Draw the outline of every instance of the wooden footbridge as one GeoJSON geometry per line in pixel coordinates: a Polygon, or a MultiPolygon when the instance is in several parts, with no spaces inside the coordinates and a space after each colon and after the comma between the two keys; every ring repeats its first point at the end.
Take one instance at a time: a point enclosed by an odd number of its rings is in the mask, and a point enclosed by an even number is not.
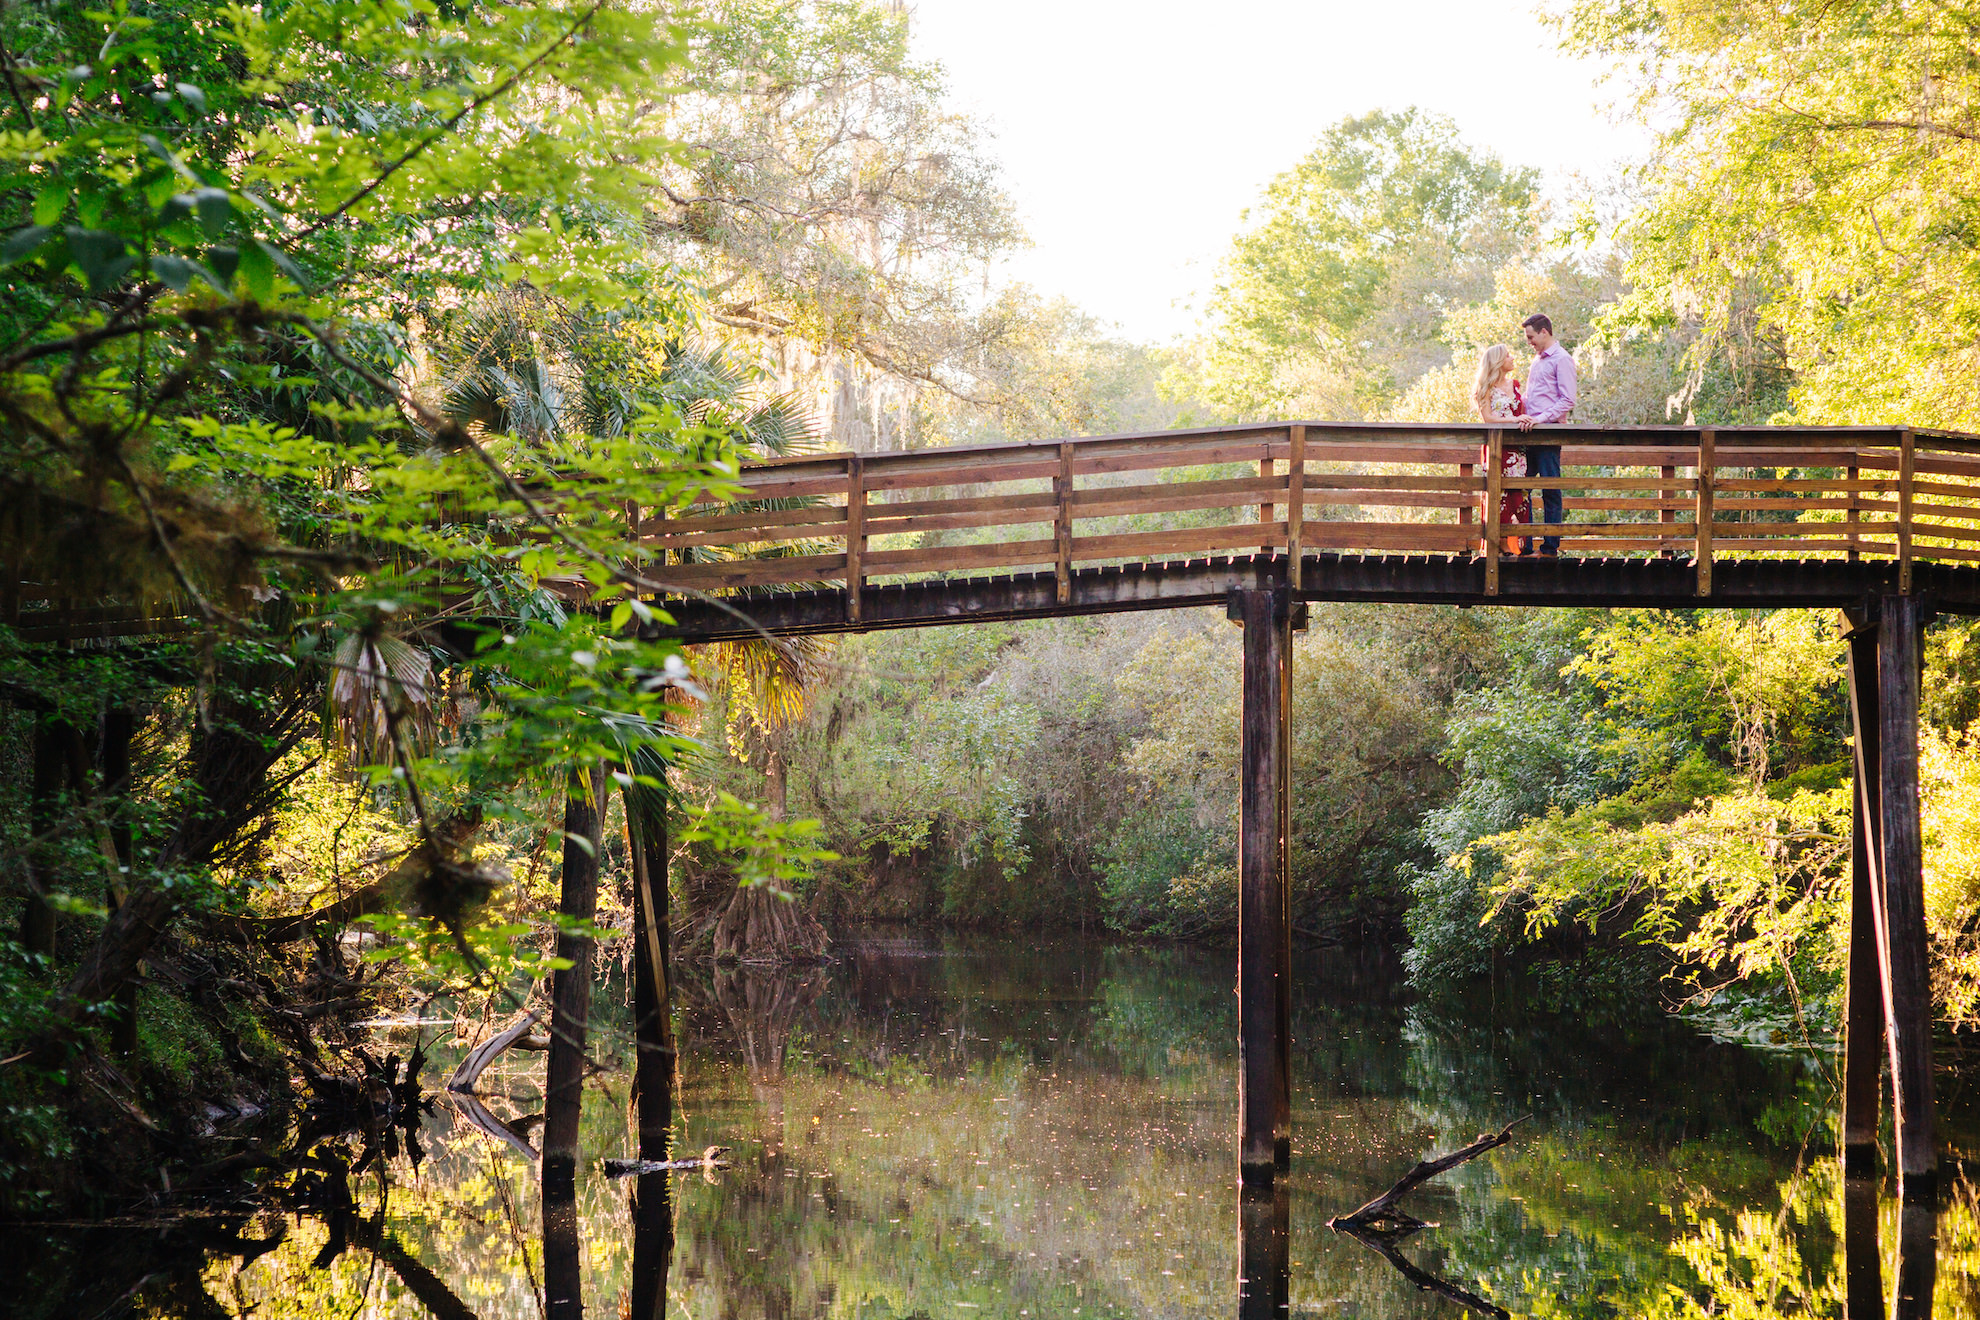
{"type": "MultiPolygon", "coordinates": [[[[1023,444],[877,454],[833,453],[746,465],[747,498],[719,508],[626,511],[665,611],[645,632],[696,642],[1220,604],[1244,627],[1240,848],[1241,1167],[1249,1181],[1269,1181],[1290,1154],[1288,854],[1291,636],[1310,601],[1424,602],[1469,605],[1839,609],[1847,625],[1856,786],[1843,1144],[1849,1172],[1874,1169],[1882,1062],[1890,1062],[1898,1164],[1907,1196],[1928,1193],[1935,1177],[1931,1019],[1919,828],[1917,743],[1921,629],[1934,610],[1980,614],[1980,437],[1893,428],[1545,428],[1526,435],[1505,427],[1279,423],[1023,444]],[[1544,529],[1483,519],[1508,490],[1561,491],[1568,521],[1544,529]],[[1501,477],[1506,445],[1559,444],[1563,477],[1501,477]],[[1559,535],[1561,558],[1508,557],[1500,538],[1540,530],[1559,535]]],[[[24,639],[61,641],[165,630],[155,610],[55,602],[23,583],[5,610],[24,639]]]]}
{"type": "Polygon", "coordinates": [[[692,642],[1219,604],[1244,628],[1240,851],[1240,1166],[1247,1180],[1269,1182],[1290,1153],[1288,838],[1291,638],[1309,601],[1432,602],[1464,605],[1838,608],[1846,619],[1857,781],[1842,1155],[1851,1174],[1875,1168],[1881,1063],[1891,1064],[1898,1164],[1907,1196],[1929,1194],[1936,1174],[1930,1010],[1918,811],[1917,731],[1921,628],[1934,610],[1980,613],[1980,437],[1892,428],[1545,428],[1528,435],[1496,426],[1277,424],[889,454],[829,453],[747,466],[745,503],[638,519],[637,534],[655,553],[650,574],[675,589],[652,632],[692,642]],[[1561,558],[1510,557],[1499,539],[1537,529],[1482,519],[1509,489],[1562,492],[1561,558]],[[1505,445],[1560,444],[1563,477],[1501,478],[1505,445]]]}

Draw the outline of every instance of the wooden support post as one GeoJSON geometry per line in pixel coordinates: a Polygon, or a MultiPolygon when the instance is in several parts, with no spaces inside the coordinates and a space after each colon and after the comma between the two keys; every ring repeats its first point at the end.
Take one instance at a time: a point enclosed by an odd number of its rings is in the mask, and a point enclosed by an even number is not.
{"type": "Polygon", "coordinates": [[[1059,475],[1054,479],[1056,600],[1061,606],[1070,602],[1070,576],[1072,560],[1072,506],[1073,478],[1072,474],[1073,444],[1068,440],[1060,444],[1059,475]]]}
{"type": "Polygon", "coordinates": [[[1300,589],[1302,581],[1305,455],[1306,427],[1303,423],[1290,426],[1289,447],[1287,525],[1288,583],[1296,593],[1300,589]]]}
{"type": "Polygon", "coordinates": [[[1269,1185],[1274,1175],[1280,1084],[1280,993],[1285,904],[1279,835],[1282,771],[1280,757],[1282,651],[1287,633],[1281,612],[1288,600],[1284,593],[1257,589],[1233,592],[1231,606],[1243,625],[1239,869],[1240,873],[1239,1022],[1241,1053],[1239,1109],[1241,1178],[1269,1185]]]}
{"type": "Polygon", "coordinates": [[[65,762],[64,739],[67,729],[46,717],[33,717],[28,839],[24,859],[31,886],[21,912],[18,940],[24,952],[32,956],[45,973],[52,965],[57,939],[57,912],[45,899],[48,883],[57,872],[52,860],[55,850],[50,844],[61,816],[61,799],[65,762]]]}
{"type": "Polygon", "coordinates": [[[1861,517],[1861,493],[1856,489],[1861,469],[1853,464],[1845,469],[1848,505],[1847,514],[1848,530],[1847,537],[1850,547],[1846,554],[1847,561],[1854,562],[1860,559],[1859,545],[1861,517]]]}
{"type": "Polygon", "coordinates": [[[1289,1172],[1291,1155],[1290,1036],[1292,955],[1292,926],[1291,907],[1293,638],[1295,610],[1300,611],[1299,627],[1304,627],[1303,606],[1295,603],[1289,591],[1277,592],[1272,626],[1280,631],[1279,649],[1277,777],[1278,783],[1277,828],[1279,889],[1281,902],[1277,991],[1277,1031],[1276,1042],[1277,1092],[1274,1114],[1274,1160],[1277,1171],[1289,1172]]]}
{"type": "MultiPolygon", "coordinates": [[[[106,888],[106,907],[113,912],[128,899],[128,879],[136,874],[132,818],[131,749],[137,725],[135,709],[127,702],[113,699],[106,705],[99,725],[98,754],[100,771],[98,792],[108,801],[109,862],[116,873],[106,888]]],[[[111,1030],[111,1047],[120,1055],[131,1055],[138,1047],[139,982],[133,977],[120,987],[115,997],[116,1009],[111,1030]]]]}
{"type": "Polygon", "coordinates": [[[1936,1210],[1933,1204],[1914,1201],[1907,1195],[1899,1213],[1897,1258],[1890,1312],[1891,1320],[1932,1320],[1936,1279],[1936,1210]]]}
{"type": "Polygon", "coordinates": [[[1714,476],[1716,465],[1715,430],[1709,427],[1701,429],[1698,442],[1697,483],[1695,510],[1695,559],[1697,574],[1697,595],[1710,597],[1712,590],[1712,533],[1714,476]]]}
{"type": "Polygon", "coordinates": [[[1911,592],[1913,545],[1913,494],[1915,459],[1914,431],[1906,427],[1900,434],[1899,503],[1897,526],[1897,542],[1899,565],[1899,592],[1907,595],[1911,592]]]}
{"type": "Polygon", "coordinates": [[[1503,470],[1503,429],[1495,427],[1489,431],[1487,450],[1486,493],[1481,525],[1484,536],[1485,584],[1484,595],[1491,596],[1499,595],[1499,562],[1501,535],[1501,513],[1503,470]]]}
{"type": "MultiPolygon", "coordinates": [[[[1671,485],[1667,484],[1659,487],[1659,523],[1668,529],[1674,527],[1676,510],[1671,505],[1675,492],[1671,485]]],[[[1676,482],[1677,468],[1673,465],[1665,465],[1660,468],[1660,475],[1666,483],[1676,482]]],[[[1661,552],[1662,558],[1675,558],[1675,550],[1667,545],[1661,552]]],[[[1664,530],[1659,535],[1668,536],[1673,534],[1670,530],[1664,530]]]]}
{"type": "Polygon", "coordinates": [[[863,561],[866,537],[864,529],[866,494],[863,482],[863,457],[857,453],[848,455],[848,480],[846,540],[847,621],[853,623],[860,622],[863,588],[863,561]]]}
{"type": "MultiPolygon", "coordinates": [[[[1261,502],[1259,506],[1259,523],[1264,524],[1272,523],[1275,504],[1266,496],[1261,496],[1261,502]]],[[[1275,475],[1275,460],[1269,455],[1260,459],[1259,470],[1261,479],[1272,479],[1275,475]]],[[[1277,548],[1269,543],[1261,546],[1261,551],[1268,555],[1276,553],[1277,548]]]]}
{"type": "Polygon", "coordinates": [[[1239,1198],[1240,1273],[1238,1283],[1238,1314],[1241,1320],[1282,1320],[1288,1313],[1290,1288],[1289,1229],[1289,1190],[1283,1182],[1272,1188],[1240,1185],[1239,1198]]]}
{"type": "Polygon", "coordinates": [[[1882,882],[1888,957],[1885,969],[1886,1028],[1891,1057],[1898,1164],[1903,1195],[1907,1200],[1932,1197],[1936,1176],[1931,998],[1928,972],[1919,815],[1917,729],[1919,710],[1921,603],[1915,596],[1887,595],[1881,601],[1878,645],[1880,857],[1875,871],[1882,882]]]}
{"type": "Polygon", "coordinates": [[[1877,1135],[1882,1069],[1885,1049],[1881,925],[1882,894],[1874,870],[1879,851],[1876,824],[1880,818],[1878,784],[1877,630],[1874,622],[1860,619],[1848,633],[1849,660],[1848,683],[1854,745],[1850,921],[1846,992],[1841,1160],[1845,1177],[1872,1177],[1877,1167],[1877,1135]]]}
{"type": "MultiPolygon", "coordinates": [[[[578,1142],[582,1083],[584,1077],[592,966],[592,939],[560,932],[556,940],[555,956],[571,965],[553,973],[550,1037],[544,1092],[545,1119],[542,1142],[546,1188],[553,1173],[574,1171],[578,1142]]],[[[602,771],[573,770],[568,779],[559,914],[589,922],[595,915],[603,781],[602,771]]]]}

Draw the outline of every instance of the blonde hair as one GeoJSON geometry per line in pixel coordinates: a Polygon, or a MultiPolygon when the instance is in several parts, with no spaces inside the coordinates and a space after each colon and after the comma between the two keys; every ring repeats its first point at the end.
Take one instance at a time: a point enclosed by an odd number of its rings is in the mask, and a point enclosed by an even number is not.
{"type": "Polygon", "coordinates": [[[1488,408],[1491,388],[1510,367],[1511,355],[1509,348],[1502,344],[1494,344],[1482,351],[1472,392],[1474,403],[1482,410],[1488,408]]]}

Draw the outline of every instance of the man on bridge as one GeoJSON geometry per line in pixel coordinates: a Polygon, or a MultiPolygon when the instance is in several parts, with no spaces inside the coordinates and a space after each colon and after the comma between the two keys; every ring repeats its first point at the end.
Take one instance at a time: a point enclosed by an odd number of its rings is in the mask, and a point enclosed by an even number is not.
{"type": "MultiPolygon", "coordinates": [[[[1577,369],[1573,359],[1556,341],[1549,316],[1537,312],[1521,322],[1526,340],[1536,356],[1530,371],[1525,398],[1525,414],[1520,421],[1521,431],[1529,431],[1537,424],[1560,424],[1569,420],[1577,400],[1577,369]]],[[[1561,474],[1559,445],[1528,446],[1527,475],[1542,478],[1558,478],[1561,474]]],[[[1543,522],[1556,525],[1563,521],[1563,499],[1561,490],[1552,487],[1542,492],[1543,522]]],[[[1539,553],[1545,556],[1559,556],[1559,537],[1543,537],[1539,553]]],[[[1533,547],[1530,537],[1524,549],[1531,554],[1533,547]]]]}

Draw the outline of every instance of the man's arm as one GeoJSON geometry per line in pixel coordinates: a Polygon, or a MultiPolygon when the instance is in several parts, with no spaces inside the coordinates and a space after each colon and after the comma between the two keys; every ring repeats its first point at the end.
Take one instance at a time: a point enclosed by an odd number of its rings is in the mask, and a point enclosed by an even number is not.
{"type": "Polygon", "coordinates": [[[1572,413],[1578,398],[1577,370],[1572,358],[1564,353],[1550,363],[1554,380],[1553,399],[1543,409],[1529,413],[1522,421],[1522,430],[1530,429],[1533,424],[1553,424],[1562,422],[1572,413]]]}

